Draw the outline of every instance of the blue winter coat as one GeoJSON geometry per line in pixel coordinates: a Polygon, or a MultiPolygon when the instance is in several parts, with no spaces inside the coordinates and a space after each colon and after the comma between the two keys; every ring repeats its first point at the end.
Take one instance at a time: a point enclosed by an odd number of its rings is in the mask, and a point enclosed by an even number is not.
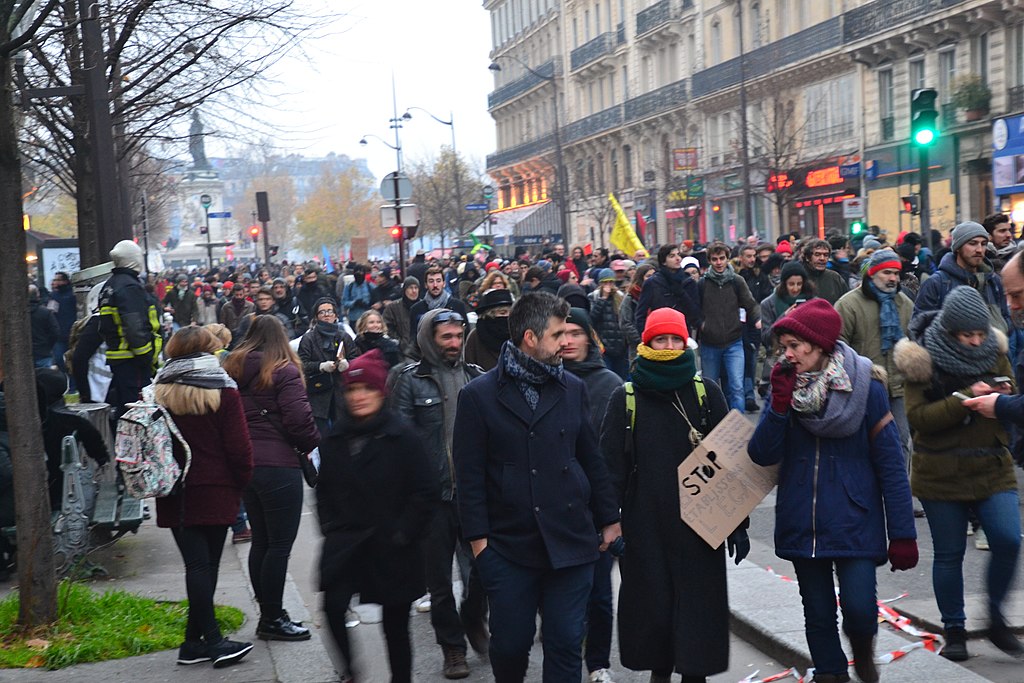
{"type": "Polygon", "coordinates": [[[870,558],[880,565],[887,559],[887,531],[890,539],[916,539],[911,494],[897,426],[892,420],[871,440],[869,432],[889,412],[888,391],[884,381],[872,379],[864,418],[858,430],[851,437],[840,439],[818,438],[806,429],[793,414],[779,415],[767,404],[748,447],[749,457],[759,465],[765,466],[781,463],[777,495],[775,536],[776,554],[783,559],[810,558],[870,558]]]}
{"type": "Polygon", "coordinates": [[[496,367],[467,384],[459,394],[453,446],[458,508],[464,538],[469,541],[487,537],[489,547],[516,564],[542,569],[574,567],[598,560],[599,529],[619,520],[617,501],[590,419],[591,412],[584,382],[566,371],[560,381],[548,381],[541,389],[538,407],[531,411],[516,383],[505,374],[501,359],[496,367]]]}

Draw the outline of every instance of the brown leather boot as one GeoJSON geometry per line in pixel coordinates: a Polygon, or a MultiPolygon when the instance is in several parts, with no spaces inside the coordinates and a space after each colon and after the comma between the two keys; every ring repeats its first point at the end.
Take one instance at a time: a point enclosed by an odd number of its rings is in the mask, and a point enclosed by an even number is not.
{"type": "Polygon", "coordinates": [[[459,679],[468,678],[470,671],[466,659],[466,654],[465,650],[458,648],[449,646],[443,647],[444,658],[443,673],[446,679],[459,679]]]}

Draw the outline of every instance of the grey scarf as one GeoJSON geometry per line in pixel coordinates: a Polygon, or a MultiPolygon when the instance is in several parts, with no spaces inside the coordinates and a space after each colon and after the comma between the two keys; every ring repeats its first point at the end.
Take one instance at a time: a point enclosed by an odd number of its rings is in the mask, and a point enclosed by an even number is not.
{"type": "Polygon", "coordinates": [[[947,373],[959,377],[971,377],[976,378],[986,372],[995,364],[999,353],[997,343],[991,329],[984,342],[978,347],[968,346],[960,343],[938,323],[941,316],[937,316],[933,322],[924,333],[923,345],[930,355],[935,366],[947,373]]]}
{"type": "Polygon", "coordinates": [[[872,364],[870,360],[858,354],[842,341],[836,343],[836,354],[842,353],[843,367],[852,385],[852,391],[829,391],[823,414],[795,413],[796,417],[805,428],[815,436],[836,439],[847,438],[856,432],[862,424],[866,409],[867,400],[872,379],[871,372],[872,364]]]}
{"type": "Polygon", "coordinates": [[[157,384],[168,384],[173,383],[187,385],[207,389],[237,388],[235,381],[223,370],[217,357],[207,353],[200,353],[169,360],[159,371],[153,382],[157,384]]]}
{"type": "Polygon", "coordinates": [[[705,274],[705,279],[706,278],[720,287],[723,287],[730,283],[737,276],[731,264],[727,263],[726,268],[722,273],[717,273],[713,268],[709,268],[705,274]]]}
{"type": "Polygon", "coordinates": [[[443,308],[447,308],[447,304],[451,296],[449,292],[443,289],[440,295],[435,298],[428,291],[424,296],[424,301],[426,302],[428,311],[443,308]]]}

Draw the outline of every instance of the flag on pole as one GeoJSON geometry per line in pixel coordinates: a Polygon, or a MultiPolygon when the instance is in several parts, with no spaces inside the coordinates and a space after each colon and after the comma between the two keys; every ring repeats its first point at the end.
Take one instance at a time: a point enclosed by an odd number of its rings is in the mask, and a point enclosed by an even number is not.
{"type": "Polygon", "coordinates": [[[475,235],[471,234],[469,235],[474,244],[471,250],[470,254],[474,255],[481,251],[485,251],[489,252],[493,250],[493,249],[489,244],[482,243],[475,235]]]}
{"type": "Polygon", "coordinates": [[[331,259],[330,254],[326,245],[322,245],[322,255],[324,262],[324,266],[327,273],[334,273],[334,267],[331,259]]]}
{"type": "Polygon", "coordinates": [[[640,211],[636,211],[635,214],[637,230],[638,235],[641,242],[646,243],[647,222],[640,211]]]}
{"type": "Polygon", "coordinates": [[[615,212],[615,222],[610,239],[612,244],[621,251],[630,257],[639,251],[643,252],[646,258],[649,254],[638,237],[627,217],[613,193],[609,193],[609,200],[615,212]]]}

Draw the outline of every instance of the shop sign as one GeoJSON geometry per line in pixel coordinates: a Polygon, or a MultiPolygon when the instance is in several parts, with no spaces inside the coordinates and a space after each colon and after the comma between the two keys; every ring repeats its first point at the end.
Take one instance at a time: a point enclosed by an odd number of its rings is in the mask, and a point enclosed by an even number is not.
{"type": "Polygon", "coordinates": [[[697,148],[692,147],[680,148],[673,149],[673,167],[675,171],[686,171],[696,169],[698,164],[697,153],[697,148]]]}

